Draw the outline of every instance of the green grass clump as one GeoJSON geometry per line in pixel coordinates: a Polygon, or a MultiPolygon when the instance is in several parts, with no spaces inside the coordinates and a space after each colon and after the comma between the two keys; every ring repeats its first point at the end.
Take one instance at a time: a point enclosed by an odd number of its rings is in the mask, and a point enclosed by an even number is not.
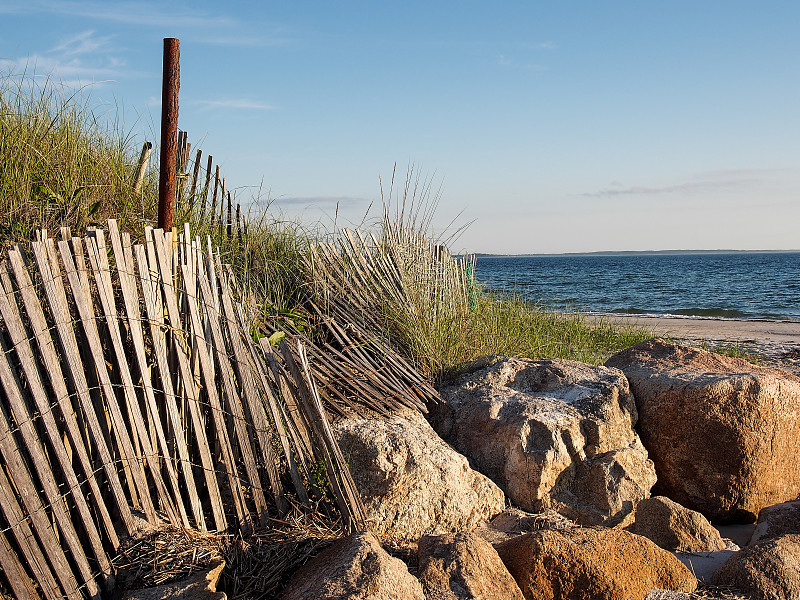
{"type": "MultiPolygon", "coordinates": [[[[386,310],[393,329],[403,340],[402,346],[408,348],[410,354],[422,371],[435,378],[446,378],[464,364],[486,355],[496,354],[536,359],[559,358],[601,365],[612,354],[654,336],[644,328],[618,324],[605,319],[590,319],[579,313],[559,313],[514,296],[484,291],[468,280],[462,280],[461,302],[452,302],[454,285],[438,294],[430,292],[441,279],[417,281],[415,287],[428,289],[418,307],[418,312],[428,317],[412,319],[408,317],[409,310],[394,306],[386,310]]],[[[408,295],[413,299],[417,295],[412,292],[408,295]]]]}
{"type": "MultiPolygon", "coordinates": [[[[578,313],[557,313],[527,302],[518,297],[483,291],[473,278],[475,263],[468,259],[453,257],[443,244],[432,240],[426,229],[427,220],[414,206],[419,198],[404,198],[400,215],[412,214],[412,218],[390,218],[388,208],[380,232],[373,238],[381,241],[376,245],[351,238],[350,243],[340,245],[338,265],[328,267],[331,272],[346,273],[355,297],[361,299],[350,307],[350,313],[369,316],[368,321],[381,323],[381,329],[391,342],[427,376],[433,379],[446,378],[462,365],[485,355],[496,354],[537,359],[558,358],[601,364],[613,353],[652,337],[652,333],[642,328],[617,324],[603,319],[589,319],[578,313]],[[377,297],[373,290],[383,290],[377,297]]],[[[334,294],[335,283],[330,283],[329,294],[334,294]]],[[[407,182],[405,189],[416,189],[407,182]]],[[[326,286],[323,276],[321,286],[326,286]]]]}
{"type": "Polygon", "coordinates": [[[49,80],[27,75],[6,74],[0,77],[0,210],[4,217],[0,226],[0,238],[7,240],[29,240],[36,229],[68,226],[79,232],[91,223],[99,223],[113,215],[126,230],[142,230],[142,224],[155,219],[157,183],[151,174],[139,198],[132,193],[133,168],[137,161],[136,140],[122,131],[118,123],[104,121],[97,118],[84,94],[67,90],[49,80]]]}
{"type": "MultiPolygon", "coordinates": [[[[134,183],[143,139],[125,130],[114,113],[111,119],[91,105],[89,93],[68,89],[47,78],[42,79],[28,74],[7,73],[0,76],[0,215],[0,246],[30,241],[37,229],[49,229],[54,236],[60,227],[69,227],[78,236],[90,225],[104,226],[107,218],[115,218],[123,229],[141,241],[145,226],[156,226],[158,213],[158,193],[157,148],[151,155],[150,164],[138,193],[134,192],[134,183]]],[[[211,213],[210,190],[200,189],[190,196],[188,178],[180,173],[178,198],[175,209],[175,225],[190,223],[192,234],[204,241],[210,236],[212,245],[219,250],[223,261],[232,264],[240,281],[280,310],[290,309],[300,302],[306,280],[301,259],[310,242],[305,230],[296,223],[264,214],[247,219],[246,233],[235,231],[229,238],[222,203],[211,213]]]]}
{"type": "Polygon", "coordinates": [[[441,344],[441,370],[446,373],[461,364],[489,354],[498,354],[536,359],[559,358],[601,365],[611,354],[652,337],[651,333],[641,328],[618,325],[606,320],[589,320],[579,313],[558,313],[515,297],[486,294],[481,294],[474,312],[464,316],[457,336],[443,336],[441,344]]]}

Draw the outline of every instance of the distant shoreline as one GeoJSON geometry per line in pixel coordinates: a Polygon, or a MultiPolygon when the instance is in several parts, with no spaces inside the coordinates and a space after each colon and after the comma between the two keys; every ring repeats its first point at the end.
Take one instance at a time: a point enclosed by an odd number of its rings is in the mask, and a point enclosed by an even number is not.
{"type": "Polygon", "coordinates": [[[507,254],[477,253],[470,254],[478,258],[498,258],[557,257],[602,256],[619,256],[682,255],[720,255],[743,254],[783,254],[800,253],[800,249],[788,250],[745,250],[721,249],[719,250],[658,250],[648,251],[644,250],[626,251],[603,251],[560,253],[507,254]]]}

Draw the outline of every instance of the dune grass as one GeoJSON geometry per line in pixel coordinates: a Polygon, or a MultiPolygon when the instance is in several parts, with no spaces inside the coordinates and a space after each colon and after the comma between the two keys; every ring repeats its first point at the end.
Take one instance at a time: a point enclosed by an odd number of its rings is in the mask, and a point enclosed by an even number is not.
{"type": "Polygon", "coordinates": [[[459,365],[489,354],[496,354],[537,359],[548,358],[559,358],[601,365],[611,354],[652,337],[650,333],[643,329],[618,325],[606,320],[590,321],[579,313],[563,313],[555,312],[516,297],[485,293],[480,296],[476,309],[461,320],[460,327],[438,327],[440,336],[436,342],[439,369],[444,377],[457,372],[459,365]]]}
{"type": "MultiPolygon", "coordinates": [[[[472,277],[468,262],[451,257],[445,240],[431,234],[430,225],[439,193],[431,198],[432,184],[410,169],[391,216],[392,189],[385,205],[385,218],[371,232],[378,244],[360,249],[369,260],[375,259],[392,272],[389,282],[354,276],[368,292],[376,330],[429,377],[438,378],[457,369],[458,365],[488,353],[539,358],[561,357],[599,364],[612,353],[648,337],[646,332],[587,320],[579,314],[555,313],[513,297],[502,296],[482,290],[472,277]]],[[[155,152],[139,193],[132,186],[143,138],[126,130],[115,114],[102,111],[99,116],[88,94],[67,90],[54,81],[15,74],[0,75],[0,210],[5,217],[0,221],[0,246],[31,240],[36,229],[45,228],[54,232],[65,225],[77,233],[92,225],[102,226],[109,217],[117,219],[121,227],[141,239],[145,226],[154,226],[157,216],[158,185],[155,152]]],[[[241,283],[261,307],[265,318],[291,312],[309,300],[318,301],[325,291],[310,255],[324,237],[345,247],[341,232],[322,233],[320,224],[300,224],[269,212],[245,217],[245,232],[228,236],[219,215],[212,216],[205,189],[192,196],[183,188],[176,207],[176,224],[189,222],[194,235],[209,236],[224,262],[232,264],[241,283]]],[[[343,269],[352,269],[356,263],[344,261],[343,269]]]]}
{"type": "MultiPolygon", "coordinates": [[[[89,92],[70,90],[51,80],[23,74],[0,74],[0,215],[0,246],[29,241],[37,229],[48,229],[55,235],[62,226],[78,233],[93,225],[103,226],[108,218],[115,218],[122,229],[142,240],[145,226],[154,226],[157,220],[158,192],[157,149],[153,152],[139,192],[134,192],[134,183],[143,137],[125,129],[116,115],[92,104],[89,92]]],[[[294,222],[264,214],[248,219],[247,235],[227,235],[221,219],[212,220],[210,208],[197,199],[208,195],[199,189],[193,198],[188,194],[188,178],[181,178],[183,185],[175,211],[175,224],[190,223],[193,233],[205,240],[207,235],[221,252],[223,261],[233,264],[243,283],[272,300],[273,306],[288,310],[300,301],[305,281],[300,259],[309,242],[304,229],[294,222]]]]}
{"type": "Polygon", "coordinates": [[[424,244],[425,235],[419,232],[404,231],[395,224],[385,224],[385,231],[395,231],[395,236],[384,236],[385,243],[417,249],[407,260],[398,260],[403,276],[405,304],[387,303],[383,310],[390,325],[421,369],[432,378],[446,378],[458,370],[459,366],[486,355],[497,354],[535,359],[558,358],[601,364],[614,353],[653,336],[644,328],[621,325],[605,319],[588,319],[578,312],[566,313],[552,311],[541,305],[530,303],[518,296],[485,289],[473,276],[475,264],[468,259],[443,256],[437,244],[424,244]]]}
{"type": "Polygon", "coordinates": [[[113,214],[127,230],[141,229],[143,223],[152,219],[155,210],[152,175],[141,197],[137,198],[132,194],[132,163],[137,162],[133,152],[134,139],[119,128],[119,124],[96,118],[85,94],[71,91],[50,80],[24,75],[0,75],[0,210],[4,216],[0,228],[0,236],[4,241],[30,238],[36,229],[69,226],[78,231],[93,222],[101,222],[113,214]]]}

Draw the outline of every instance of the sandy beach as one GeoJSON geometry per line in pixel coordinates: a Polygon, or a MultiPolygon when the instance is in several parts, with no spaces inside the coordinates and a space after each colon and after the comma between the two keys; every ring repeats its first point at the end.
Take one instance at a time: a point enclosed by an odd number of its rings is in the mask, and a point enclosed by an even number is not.
{"type": "Polygon", "coordinates": [[[682,339],[689,339],[746,344],[790,346],[800,345],[800,322],[778,321],[732,320],[622,316],[606,317],[613,322],[636,325],[652,330],[657,334],[682,339]]]}
{"type": "Polygon", "coordinates": [[[743,351],[763,357],[763,363],[783,368],[800,374],[800,322],[778,321],[700,319],[627,316],[604,316],[590,318],[601,319],[622,325],[635,325],[652,331],[655,336],[669,337],[690,345],[709,345],[711,350],[715,346],[737,346],[743,351]]]}

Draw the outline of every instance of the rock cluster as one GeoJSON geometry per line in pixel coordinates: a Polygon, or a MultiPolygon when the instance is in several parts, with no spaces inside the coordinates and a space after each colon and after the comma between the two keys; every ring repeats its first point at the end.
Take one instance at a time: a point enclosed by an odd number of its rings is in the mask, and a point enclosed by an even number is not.
{"type": "Polygon", "coordinates": [[[318,599],[365,600],[521,600],[525,599],[674,600],[693,598],[698,579],[741,590],[753,599],[798,600],[800,590],[800,377],[691,348],[654,339],[617,354],[603,368],[562,360],[536,361],[498,357],[481,361],[441,388],[442,403],[430,408],[429,420],[412,411],[379,418],[344,418],[332,426],[364,502],[372,532],[359,532],[337,542],[298,571],[285,591],[282,600],[318,599]],[[750,544],[740,551],[710,523],[754,521],[759,516],[750,544]],[[390,543],[407,562],[392,557],[380,544],[390,543]]]}
{"type": "Polygon", "coordinates": [[[601,598],[605,600],[627,600],[633,598],[642,598],[654,588],[691,592],[696,589],[697,581],[688,569],[670,553],[660,548],[648,539],[623,530],[592,527],[559,531],[549,530],[530,533],[511,539],[497,546],[498,553],[520,586],[526,598],[546,600],[577,600],[587,598],[601,598]]]}
{"type": "Polygon", "coordinates": [[[776,369],[760,367],[741,359],[728,357],[655,339],[636,345],[612,357],[605,365],[619,368],[625,373],[637,403],[640,435],[656,468],[658,481],[652,492],[668,497],[716,522],[753,522],[762,508],[797,497],[800,486],[800,470],[796,465],[800,451],[800,378],[776,369]]]}
{"type": "Polygon", "coordinates": [[[468,461],[439,438],[422,415],[411,410],[386,419],[347,418],[334,424],[334,433],[364,501],[369,522],[374,532],[383,538],[399,541],[413,541],[425,534],[467,531],[502,511],[505,506],[505,495],[491,480],[470,468],[468,461]]]}
{"type": "Polygon", "coordinates": [[[432,409],[431,418],[436,431],[456,449],[468,457],[477,470],[488,476],[504,490],[513,504],[527,511],[540,512],[552,509],[583,525],[617,525],[629,519],[636,504],[647,496],[656,479],[655,470],[634,429],[637,418],[637,410],[626,379],[619,370],[562,360],[505,359],[465,375],[440,390],[445,404],[432,409]]]}

